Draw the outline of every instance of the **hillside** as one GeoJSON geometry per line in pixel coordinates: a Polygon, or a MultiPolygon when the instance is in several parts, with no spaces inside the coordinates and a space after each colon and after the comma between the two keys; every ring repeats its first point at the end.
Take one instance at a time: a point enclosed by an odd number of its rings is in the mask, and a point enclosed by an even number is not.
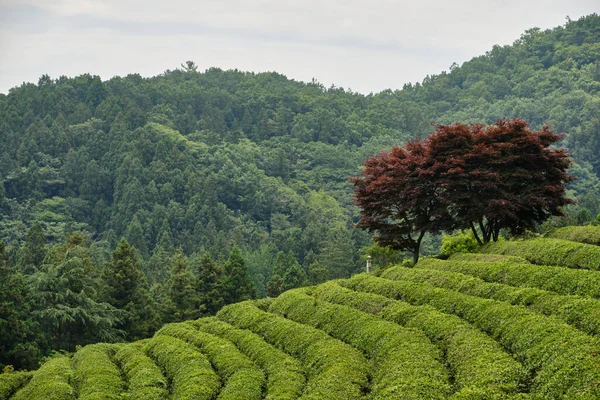
{"type": "MultiPolygon", "coordinates": [[[[319,84],[298,82],[277,73],[252,73],[214,68],[199,73],[191,63],[148,79],[136,74],[104,80],[97,76],[57,77],[42,76],[36,84],[26,83],[0,95],[0,324],[0,366],[34,369],[40,359],[58,350],[74,351],[79,346],[99,342],[133,341],[150,336],[165,323],[213,315],[225,305],[255,298],[274,297],[289,289],[349,277],[362,270],[364,255],[373,249],[369,233],[354,228],[358,216],[348,178],[359,174],[361,162],[367,157],[416,136],[423,138],[433,130],[431,122],[492,122],[501,117],[522,117],[536,129],[545,123],[566,134],[562,144],[572,152],[575,162],[570,171],[580,179],[569,186],[569,194],[580,202],[566,209],[566,216],[541,228],[590,223],[600,212],[600,16],[591,15],[547,31],[529,30],[511,46],[495,47],[485,54],[401,90],[365,95],[319,84]]],[[[441,238],[427,235],[421,247],[423,255],[437,255],[441,238]]],[[[404,254],[380,254],[382,259],[398,262],[404,254]]]]}
{"type": "MultiPolygon", "coordinates": [[[[479,254],[456,253],[446,261],[427,257],[412,268],[394,266],[373,274],[363,274],[310,287],[290,290],[275,298],[236,303],[224,307],[216,316],[165,325],[151,339],[125,344],[91,344],[80,349],[73,355],[56,355],[32,373],[15,372],[0,375],[0,398],[13,400],[48,397],[55,399],[161,399],[165,398],[224,399],[461,399],[597,399],[600,394],[600,247],[561,239],[540,239],[493,244],[479,254]],[[566,260],[562,265],[545,266],[528,262],[532,254],[553,257],[556,241],[579,251],[580,258],[592,260],[587,268],[576,268],[566,260]],[[518,246],[511,256],[495,254],[496,249],[518,246]]],[[[588,228],[589,236],[598,235],[600,227],[588,228]]]]}

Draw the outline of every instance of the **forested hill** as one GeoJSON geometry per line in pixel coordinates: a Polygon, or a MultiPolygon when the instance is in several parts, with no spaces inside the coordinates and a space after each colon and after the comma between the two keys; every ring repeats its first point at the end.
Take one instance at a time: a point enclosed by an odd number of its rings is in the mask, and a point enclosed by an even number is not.
{"type": "MultiPolygon", "coordinates": [[[[37,84],[25,84],[0,97],[0,240],[6,244],[6,263],[27,276],[41,288],[45,279],[59,279],[67,248],[79,247],[82,259],[98,272],[111,261],[111,255],[122,237],[137,249],[141,265],[157,299],[164,295],[170,271],[189,258],[196,267],[205,253],[222,262],[232,254],[242,254],[259,295],[276,294],[306,281],[318,283],[331,278],[345,277],[359,269],[359,249],[371,243],[367,234],[352,228],[357,213],[352,204],[349,177],[357,174],[364,158],[414,136],[425,137],[432,129],[431,122],[491,122],[503,117],[521,117],[537,128],[545,123],[567,133],[564,142],[578,161],[572,170],[580,179],[571,186],[580,203],[570,213],[583,223],[600,212],[600,17],[594,14],[549,31],[529,30],[511,46],[494,47],[490,52],[415,85],[408,84],[401,90],[364,95],[318,84],[297,82],[276,73],[250,73],[212,69],[199,73],[193,63],[148,79],[135,74],[103,81],[97,76],[41,77],[37,84]],[[84,233],[67,241],[67,235],[76,232],[84,233]]],[[[101,287],[90,297],[108,302],[101,287]]],[[[61,300],[34,299],[32,304],[56,304],[61,300]]]]}

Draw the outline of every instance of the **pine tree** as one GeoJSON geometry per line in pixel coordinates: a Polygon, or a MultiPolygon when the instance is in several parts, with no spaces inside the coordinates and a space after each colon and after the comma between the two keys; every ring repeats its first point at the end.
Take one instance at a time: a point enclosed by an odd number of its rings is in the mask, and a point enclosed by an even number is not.
{"type": "Polygon", "coordinates": [[[39,268],[44,259],[46,252],[46,240],[44,230],[38,221],[35,221],[25,236],[25,241],[22,246],[19,253],[19,268],[25,273],[33,273],[38,268],[39,268]]]}
{"type": "Polygon", "coordinates": [[[66,349],[72,352],[76,346],[100,341],[111,342],[122,338],[124,333],[117,328],[123,313],[109,304],[101,301],[98,291],[100,283],[87,248],[82,247],[82,239],[79,234],[68,238],[66,245],[58,245],[49,253],[48,262],[43,268],[32,275],[30,286],[33,301],[35,306],[32,314],[47,336],[52,350],[66,349]]]}
{"type": "Polygon", "coordinates": [[[102,275],[107,287],[106,292],[106,299],[112,305],[129,313],[120,327],[128,333],[128,339],[133,340],[150,336],[158,324],[158,316],[155,310],[155,306],[150,295],[146,279],[140,267],[140,263],[137,253],[134,248],[130,246],[126,239],[122,238],[119,244],[113,253],[111,262],[105,268],[102,275]]]}
{"type": "Polygon", "coordinates": [[[24,277],[10,265],[7,252],[4,243],[0,241],[0,369],[5,365],[12,365],[18,369],[23,368],[32,369],[37,367],[36,359],[40,356],[40,350],[38,344],[34,341],[35,337],[32,333],[30,327],[30,320],[29,305],[27,301],[27,290],[24,277]]]}
{"type": "Polygon", "coordinates": [[[197,266],[195,269],[197,278],[196,283],[196,291],[198,298],[200,310],[210,315],[214,315],[224,304],[223,294],[220,291],[220,281],[222,273],[212,259],[209,253],[205,252],[201,259],[195,262],[197,266]]]}
{"type": "Polygon", "coordinates": [[[220,281],[220,287],[224,300],[225,305],[237,302],[256,298],[256,290],[247,270],[246,264],[239,249],[235,248],[231,252],[228,260],[225,266],[224,273],[220,281]]]}
{"type": "Polygon", "coordinates": [[[170,318],[175,321],[180,321],[186,319],[190,319],[199,317],[199,311],[196,307],[197,301],[197,296],[195,288],[196,280],[190,266],[187,258],[183,253],[181,248],[176,252],[171,265],[170,277],[167,283],[167,293],[172,311],[170,318]]]}

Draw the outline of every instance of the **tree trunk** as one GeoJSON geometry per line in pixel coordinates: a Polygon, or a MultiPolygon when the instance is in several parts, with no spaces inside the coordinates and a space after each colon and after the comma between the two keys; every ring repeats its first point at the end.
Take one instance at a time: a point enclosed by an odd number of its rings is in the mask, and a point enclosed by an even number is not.
{"type": "Polygon", "coordinates": [[[416,265],[419,259],[420,248],[421,242],[424,236],[425,232],[421,232],[419,235],[419,236],[415,245],[415,249],[413,251],[413,263],[416,265]]]}
{"type": "Polygon", "coordinates": [[[474,225],[472,221],[469,221],[470,226],[473,234],[475,238],[480,246],[484,244],[483,243],[478,235],[474,225]]]}

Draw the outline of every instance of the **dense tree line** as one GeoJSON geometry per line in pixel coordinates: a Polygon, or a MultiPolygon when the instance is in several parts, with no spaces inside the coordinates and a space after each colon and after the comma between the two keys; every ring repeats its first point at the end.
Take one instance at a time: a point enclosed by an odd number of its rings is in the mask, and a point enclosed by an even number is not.
{"type": "MultiPolygon", "coordinates": [[[[560,145],[572,152],[576,161],[570,172],[579,179],[569,185],[569,194],[580,202],[567,211],[568,218],[585,224],[600,212],[600,134],[600,16],[590,15],[549,31],[529,30],[511,46],[495,47],[486,54],[400,90],[364,95],[339,88],[294,81],[276,73],[251,73],[213,68],[199,73],[193,63],[148,79],[135,74],[102,81],[99,76],[57,77],[42,76],[36,84],[26,83],[0,95],[0,241],[4,242],[2,272],[11,275],[10,291],[0,300],[4,305],[30,298],[21,304],[68,304],[61,312],[85,306],[98,325],[97,337],[68,337],[65,326],[41,327],[32,317],[5,335],[13,335],[2,342],[21,346],[13,351],[28,355],[27,343],[38,344],[42,352],[84,341],[146,334],[163,315],[189,317],[186,292],[204,293],[192,312],[210,313],[240,294],[220,299],[213,282],[236,288],[240,261],[244,261],[258,297],[272,295],[299,285],[348,276],[361,268],[360,249],[370,245],[369,235],[352,227],[358,220],[358,209],[353,206],[348,178],[359,174],[361,162],[371,155],[415,137],[423,139],[433,131],[432,121],[449,124],[456,121],[490,123],[504,117],[519,117],[531,122],[532,129],[540,129],[545,122],[566,135],[560,145]],[[145,310],[130,306],[105,287],[118,266],[130,265],[142,270],[133,274],[144,282],[136,295],[171,309],[145,310]],[[115,262],[115,252],[123,257],[135,248],[136,260],[115,262]],[[41,340],[33,336],[49,331],[52,335],[41,340]],[[69,295],[53,294],[54,286],[69,295]]],[[[421,251],[435,252],[440,240],[426,234],[421,251]]],[[[0,322],[18,320],[9,307],[3,307],[0,322]]],[[[73,324],[84,314],[74,311],[73,324]]]]}

